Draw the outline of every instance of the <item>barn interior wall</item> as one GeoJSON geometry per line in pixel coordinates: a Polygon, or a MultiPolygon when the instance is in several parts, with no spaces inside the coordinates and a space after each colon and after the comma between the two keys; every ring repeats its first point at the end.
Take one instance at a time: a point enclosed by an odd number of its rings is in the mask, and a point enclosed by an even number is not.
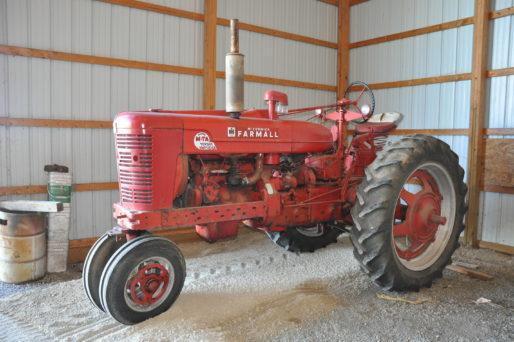
{"type": "MultiPolygon", "coordinates": [[[[472,72],[473,24],[460,27],[353,49],[350,58],[350,81],[361,80],[369,83],[397,81],[472,72]]],[[[378,112],[397,111],[405,114],[400,128],[432,129],[453,128],[469,128],[471,80],[454,82],[379,90],[375,92],[378,112]]],[[[351,42],[355,42],[470,17],[474,15],[474,0],[371,0],[351,8],[351,42]]],[[[514,195],[488,192],[482,192],[478,240],[514,246],[514,195]]],[[[488,101],[485,126],[489,128],[512,128],[514,123],[514,76],[489,78],[487,93],[488,101]]],[[[511,15],[491,21],[489,44],[490,69],[514,67],[514,20],[511,15]]],[[[461,166],[467,167],[468,138],[464,135],[438,136],[448,143],[459,156],[461,166]]],[[[491,0],[491,10],[498,10],[514,6],[514,0],[491,0]]]]}
{"type": "MultiPolygon", "coordinates": [[[[203,22],[90,0],[0,0],[0,44],[191,67],[203,68],[203,22]]],[[[203,77],[197,76],[25,57],[0,55],[0,117],[89,120],[112,120],[117,112],[153,108],[186,109],[202,109],[203,77]]],[[[70,166],[74,183],[117,182],[113,137],[111,129],[19,127],[0,126],[0,187],[46,184],[43,165],[55,163],[70,166]]],[[[247,56],[246,72],[256,75],[335,85],[336,65],[336,50],[245,31],[241,31],[241,49],[247,56]]],[[[277,7],[274,1],[240,1],[218,0],[218,17],[237,17],[243,21],[335,42],[337,38],[337,12],[334,6],[312,0],[302,0],[301,7],[296,0],[283,1],[277,7]],[[293,17],[291,7],[296,11],[293,17]]],[[[72,199],[72,224],[70,239],[98,236],[112,227],[111,206],[118,198],[118,191],[74,192],[72,199]]],[[[262,94],[266,89],[273,88],[288,92],[293,106],[333,101],[335,94],[331,92],[289,87],[280,87],[246,82],[246,107],[262,107],[262,94]]],[[[153,0],[148,2],[203,13],[203,0],[153,0]]],[[[227,50],[227,28],[218,26],[218,70],[223,70],[224,54],[227,50]]],[[[224,80],[217,79],[217,108],[224,108],[224,80]]],[[[20,199],[28,196],[5,196],[0,199],[20,199]]],[[[45,199],[45,194],[29,195],[34,199],[45,199]]]]}
{"type": "MultiPolygon", "coordinates": [[[[479,238],[485,241],[514,246],[514,195],[501,193],[487,192],[481,192],[481,208],[479,238]]],[[[514,75],[491,78],[488,82],[487,105],[485,127],[490,128],[514,128],[514,75]]],[[[498,69],[514,67],[514,16],[508,16],[490,21],[490,36],[489,69],[498,69]]],[[[499,10],[514,6],[514,0],[496,0],[491,3],[491,10],[499,10]]],[[[492,136],[489,138],[514,138],[514,136],[492,136]]]]}

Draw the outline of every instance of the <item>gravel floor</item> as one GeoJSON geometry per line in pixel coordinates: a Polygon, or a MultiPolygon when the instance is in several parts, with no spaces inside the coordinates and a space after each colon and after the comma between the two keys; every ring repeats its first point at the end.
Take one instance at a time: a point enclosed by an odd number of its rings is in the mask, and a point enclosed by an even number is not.
{"type": "Polygon", "coordinates": [[[462,341],[483,340],[514,341],[514,257],[485,250],[460,249],[453,259],[479,265],[479,269],[494,276],[492,281],[481,281],[446,270],[443,279],[436,282],[432,288],[413,293],[384,293],[371,284],[368,278],[362,274],[352,256],[352,248],[347,239],[315,253],[298,255],[283,252],[260,233],[246,232],[236,240],[213,244],[200,242],[181,245],[187,260],[188,274],[184,290],[174,306],[165,314],[135,326],[122,326],[92,306],[84,295],[77,271],[47,278],[40,282],[19,287],[0,285],[0,315],[0,340],[70,340],[77,341],[100,340],[110,341],[121,340],[215,340],[311,340],[369,340],[373,341],[406,340],[426,341],[441,340],[462,341]],[[474,302],[481,297],[491,299],[491,303],[478,305],[474,302]],[[421,303],[413,304],[395,300],[399,298],[421,303]]]}

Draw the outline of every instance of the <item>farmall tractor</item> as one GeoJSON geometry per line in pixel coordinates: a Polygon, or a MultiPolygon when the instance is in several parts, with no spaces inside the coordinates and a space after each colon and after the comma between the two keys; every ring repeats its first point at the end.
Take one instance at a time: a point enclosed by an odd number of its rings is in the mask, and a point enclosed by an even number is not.
{"type": "Polygon", "coordinates": [[[226,110],[198,111],[153,110],[121,113],[115,118],[114,125],[120,196],[120,202],[115,204],[113,214],[118,226],[104,235],[94,244],[85,261],[83,279],[85,290],[93,304],[123,324],[135,324],[168,310],[181,292],[186,274],[184,257],[174,243],[149,232],[161,228],[195,227],[198,234],[210,242],[235,236],[241,223],[263,231],[280,247],[295,253],[312,252],[335,242],[341,233],[348,232],[354,247],[354,255],[363,270],[379,286],[388,290],[415,290],[432,284],[450,261],[463,228],[466,188],[457,156],[446,143],[426,135],[405,136],[393,142],[386,142],[387,135],[396,128],[402,115],[395,113],[374,114],[373,92],[363,83],[351,84],[343,99],[334,104],[287,111],[288,95],[275,91],[267,91],[264,96],[268,109],[245,110],[243,98],[243,57],[238,50],[237,20],[231,21],[231,52],[226,55],[226,110]],[[282,118],[300,113],[309,113],[323,124],[282,118]]]}

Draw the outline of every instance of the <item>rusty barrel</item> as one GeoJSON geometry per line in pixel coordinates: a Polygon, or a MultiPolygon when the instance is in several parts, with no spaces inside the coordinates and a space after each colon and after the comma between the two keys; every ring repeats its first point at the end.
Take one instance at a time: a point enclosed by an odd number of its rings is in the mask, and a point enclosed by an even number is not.
{"type": "Polygon", "coordinates": [[[47,218],[45,213],[8,210],[0,207],[0,281],[11,283],[20,283],[37,279],[43,277],[46,272],[46,234],[47,218]]]}

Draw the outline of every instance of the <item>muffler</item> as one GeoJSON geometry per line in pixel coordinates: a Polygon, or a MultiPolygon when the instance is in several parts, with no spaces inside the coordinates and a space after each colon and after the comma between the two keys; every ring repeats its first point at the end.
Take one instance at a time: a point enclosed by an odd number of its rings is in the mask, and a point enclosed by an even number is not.
{"type": "Polygon", "coordinates": [[[230,31],[231,37],[230,48],[230,52],[226,54],[225,63],[225,74],[226,78],[225,82],[226,88],[226,112],[230,113],[230,117],[238,119],[244,110],[244,55],[239,52],[239,34],[238,19],[230,19],[230,31]]]}

